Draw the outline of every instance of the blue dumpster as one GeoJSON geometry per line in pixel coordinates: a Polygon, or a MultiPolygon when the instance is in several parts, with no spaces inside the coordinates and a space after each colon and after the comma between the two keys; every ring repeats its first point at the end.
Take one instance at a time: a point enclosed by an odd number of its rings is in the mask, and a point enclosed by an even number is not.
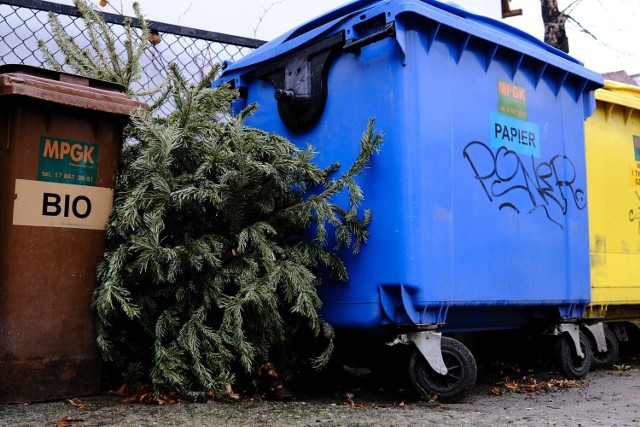
{"type": "Polygon", "coordinates": [[[239,89],[238,111],[255,101],[260,107],[246,124],[284,135],[300,147],[310,143],[317,148],[320,167],[336,161],[349,166],[358,154],[360,138],[370,116],[385,136],[382,152],[359,182],[365,195],[365,204],[373,213],[369,240],[358,255],[342,254],[350,274],[348,283],[326,283],[321,287],[322,316],[336,328],[372,330],[393,326],[404,331],[396,341],[415,343],[417,350],[410,363],[412,380],[421,391],[453,402],[464,397],[475,380],[475,363],[465,346],[440,333],[518,328],[531,323],[544,323],[558,338],[557,350],[563,372],[570,377],[582,377],[589,369],[589,343],[578,325],[590,300],[589,249],[584,142],[584,121],[595,109],[594,90],[603,84],[602,78],[571,57],[508,25],[438,1],[428,0],[354,1],[288,32],[227,67],[214,85],[227,82],[239,89]],[[463,373],[454,373],[452,359],[469,367],[463,373]]]}

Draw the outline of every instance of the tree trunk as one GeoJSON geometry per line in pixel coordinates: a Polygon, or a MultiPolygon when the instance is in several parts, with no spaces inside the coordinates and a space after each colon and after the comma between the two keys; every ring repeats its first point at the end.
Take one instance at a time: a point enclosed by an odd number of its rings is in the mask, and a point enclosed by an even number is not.
{"type": "Polygon", "coordinates": [[[557,0],[540,0],[541,6],[542,17],[545,28],[545,33],[544,42],[567,53],[569,52],[569,43],[565,28],[565,24],[569,16],[559,11],[557,0]]]}

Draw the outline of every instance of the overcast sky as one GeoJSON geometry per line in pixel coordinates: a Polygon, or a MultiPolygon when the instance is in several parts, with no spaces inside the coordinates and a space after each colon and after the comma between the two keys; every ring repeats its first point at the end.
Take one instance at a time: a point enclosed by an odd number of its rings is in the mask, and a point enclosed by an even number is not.
{"type": "MultiPolygon", "coordinates": [[[[347,2],[346,0],[138,0],[146,17],[152,20],[229,34],[269,40],[288,30],[347,2]]],[[[624,69],[630,74],[640,73],[640,0],[559,0],[560,7],[565,8],[573,4],[569,14],[578,22],[570,21],[566,24],[569,34],[570,54],[595,71],[604,72],[624,69]]],[[[524,12],[521,17],[509,18],[505,21],[539,38],[543,38],[543,25],[541,20],[539,0],[511,0],[511,9],[521,8],[524,12]]],[[[459,4],[474,7],[489,14],[498,13],[500,0],[455,0],[459,4]]],[[[122,11],[126,14],[131,14],[131,0],[109,0],[109,6],[101,9],[109,12],[122,11]]],[[[72,4],[72,0],[52,0],[61,3],[72,4]]],[[[98,5],[100,0],[89,0],[98,5]]]]}

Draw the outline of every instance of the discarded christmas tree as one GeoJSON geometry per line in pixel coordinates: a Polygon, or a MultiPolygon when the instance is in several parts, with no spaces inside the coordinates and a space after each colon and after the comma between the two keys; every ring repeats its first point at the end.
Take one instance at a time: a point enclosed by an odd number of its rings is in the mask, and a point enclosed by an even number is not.
{"type": "MultiPolygon", "coordinates": [[[[199,85],[189,84],[173,64],[169,69],[170,93],[175,109],[167,118],[155,118],[152,111],[135,111],[128,132],[130,141],[124,148],[112,214],[107,229],[107,249],[98,271],[99,284],[92,303],[97,316],[97,343],[104,359],[149,385],[157,395],[175,389],[193,398],[226,395],[238,371],[249,372],[259,363],[270,360],[274,349],[296,345],[291,339],[299,328],[307,328],[326,348],[311,360],[317,368],[327,362],[332,350],[333,329],[317,315],[321,304],[317,291],[324,270],[336,280],[347,280],[347,271],[337,255],[339,248],[351,247],[355,253],[366,240],[371,214],[359,207],[364,197],[354,179],[366,169],[382,141],[370,122],[362,137],[360,154],[346,172],[334,177],[341,168],[336,164],[324,170],[313,164],[313,147],[301,150],[285,139],[244,125],[244,119],[258,107],[252,106],[238,115],[231,116],[231,104],[237,93],[226,86],[211,90],[209,83],[219,70],[213,69],[199,85]],[[335,195],[348,193],[348,206],[334,204],[335,195]]],[[[63,37],[58,43],[73,43],[63,37]]]]}

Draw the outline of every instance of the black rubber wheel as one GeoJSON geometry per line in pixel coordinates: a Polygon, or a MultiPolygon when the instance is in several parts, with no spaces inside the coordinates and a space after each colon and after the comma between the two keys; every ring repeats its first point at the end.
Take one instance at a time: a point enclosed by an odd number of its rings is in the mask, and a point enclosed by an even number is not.
{"type": "Polygon", "coordinates": [[[607,351],[603,352],[599,352],[595,343],[592,344],[592,368],[610,369],[614,366],[618,359],[620,351],[620,345],[614,332],[605,325],[604,328],[605,339],[607,347],[607,351]]]}
{"type": "Polygon", "coordinates": [[[584,359],[578,356],[575,349],[574,343],[570,336],[566,333],[561,334],[557,339],[555,345],[555,356],[558,368],[565,377],[569,379],[580,379],[587,375],[591,366],[591,348],[589,340],[583,332],[579,332],[579,337],[581,349],[584,355],[584,359]]]}
{"type": "Polygon", "coordinates": [[[476,381],[477,369],[475,359],[470,351],[460,341],[447,337],[441,337],[441,344],[442,357],[448,370],[447,375],[442,375],[434,371],[420,352],[416,349],[410,357],[409,366],[409,372],[411,381],[414,386],[423,397],[431,398],[435,396],[440,402],[451,403],[458,402],[467,396],[476,381]]]}

